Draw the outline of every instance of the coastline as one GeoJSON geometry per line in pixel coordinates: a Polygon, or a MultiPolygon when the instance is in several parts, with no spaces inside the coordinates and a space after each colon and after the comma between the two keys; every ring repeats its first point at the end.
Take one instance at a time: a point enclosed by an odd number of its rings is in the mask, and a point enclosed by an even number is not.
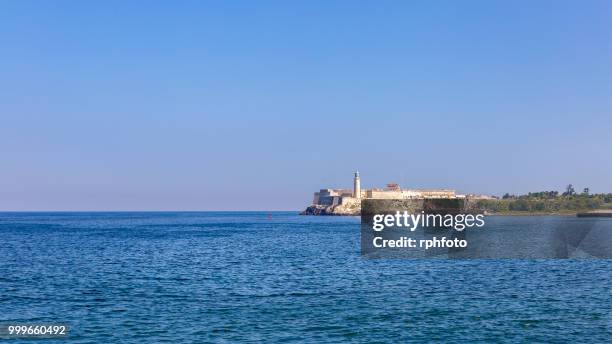
{"type": "MultiPolygon", "coordinates": [[[[581,210],[569,211],[545,212],[513,211],[501,212],[490,212],[484,211],[484,216],[548,216],[571,217],[612,217],[612,211],[609,209],[579,209],[581,210]]],[[[300,215],[313,216],[361,216],[361,211],[353,208],[349,211],[336,211],[336,207],[327,207],[312,205],[300,212],[300,215]]]]}

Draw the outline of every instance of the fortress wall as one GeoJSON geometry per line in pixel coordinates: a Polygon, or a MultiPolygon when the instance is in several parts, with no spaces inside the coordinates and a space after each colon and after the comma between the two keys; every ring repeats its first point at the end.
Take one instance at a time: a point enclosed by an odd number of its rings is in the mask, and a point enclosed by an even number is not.
{"type": "Polygon", "coordinates": [[[333,204],[334,196],[319,196],[318,201],[319,202],[315,204],[331,206],[333,204]]]}
{"type": "Polygon", "coordinates": [[[341,204],[344,205],[356,205],[360,204],[361,200],[354,197],[342,197],[342,201],[341,204]]]}
{"type": "Polygon", "coordinates": [[[368,190],[367,193],[366,197],[368,198],[379,199],[400,199],[404,198],[401,191],[384,191],[372,190],[368,190]]]}
{"type": "Polygon", "coordinates": [[[419,191],[415,190],[403,190],[401,191],[403,198],[413,198],[418,197],[422,194],[419,191]]]}

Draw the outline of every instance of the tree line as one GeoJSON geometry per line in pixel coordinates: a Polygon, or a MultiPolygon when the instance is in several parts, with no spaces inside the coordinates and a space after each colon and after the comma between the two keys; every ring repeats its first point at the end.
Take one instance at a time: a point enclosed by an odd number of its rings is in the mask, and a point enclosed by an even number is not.
{"type": "Polygon", "coordinates": [[[501,199],[493,200],[479,200],[475,203],[479,209],[495,213],[514,212],[540,212],[544,213],[567,212],[605,208],[612,208],[612,193],[591,194],[588,188],[584,188],[579,194],[575,191],[573,185],[569,184],[563,193],[556,191],[546,191],[532,192],[522,195],[513,195],[506,193],[501,199]]]}

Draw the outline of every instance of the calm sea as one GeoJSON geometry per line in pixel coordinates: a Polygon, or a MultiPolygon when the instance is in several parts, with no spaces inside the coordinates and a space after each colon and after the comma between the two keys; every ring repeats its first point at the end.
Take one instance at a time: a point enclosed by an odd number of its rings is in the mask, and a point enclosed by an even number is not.
{"type": "MultiPolygon", "coordinates": [[[[360,227],[358,218],[336,217],[303,217],[291,212],[200,212],[196,213],[0,213],[0,322],[39,323],[61,322],[71,325],[70,343],[243,342],[485,342],[609,342],[612,337],[612,272],[610,260],[368,260],[360,257],[360,227]]],[[[46,342],[42,340],[20,340],[27,343],[46,342]]]]}

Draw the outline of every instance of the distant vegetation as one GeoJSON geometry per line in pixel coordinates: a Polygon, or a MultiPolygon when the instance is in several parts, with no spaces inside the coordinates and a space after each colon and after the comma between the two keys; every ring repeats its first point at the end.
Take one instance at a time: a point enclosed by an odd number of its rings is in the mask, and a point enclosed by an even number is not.
{"type": "Polygon", "coordinates": [[[493,200],[478,200],[476,204],[479,209],[494,213],[574,213],[578,211],[584,211],[603,208],[612,209],[612,193],[602,194],[589,194],[589,188],[583,189],[582,193],[576,193],[571,183],[562,194],[557,191],[547,191],[535,192],[517,196],[515,195],[505,194],[501,199],[493,200]]]}

